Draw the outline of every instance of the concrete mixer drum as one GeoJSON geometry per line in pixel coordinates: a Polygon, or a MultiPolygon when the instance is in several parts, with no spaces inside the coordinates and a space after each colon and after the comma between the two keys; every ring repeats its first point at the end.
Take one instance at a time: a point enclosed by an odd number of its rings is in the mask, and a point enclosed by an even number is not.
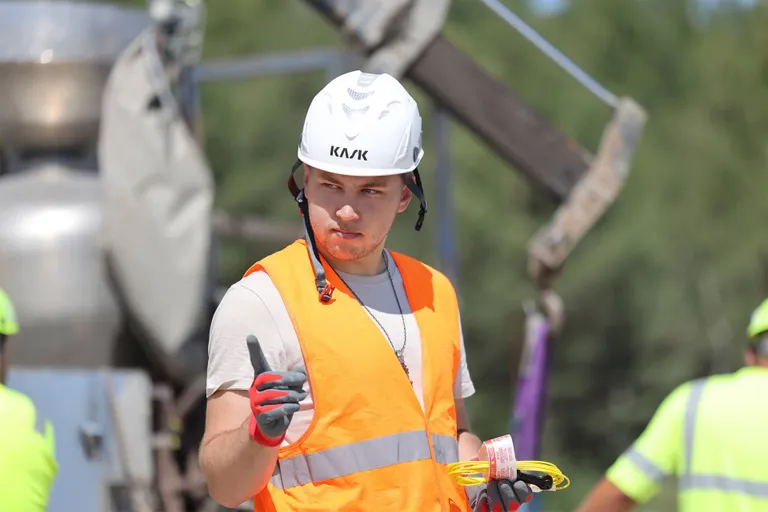
{"type": "Polygon", "coordinates": [[[112,65],[119,54],[151,21],[143,10],[126,8],[114,5],[47,1],[37,2],[11,1],[0,3],[0,139],[4,146],[44,148],[49,149],[94,143],[98,135],[102,91],[112,65]]]}
{"type": "Polygon", "coordinates": [[[99,184],[95,173],[78,171],[48,162],[40,167],[0,178],[0,283],[12,296],[17,308],[22,329],[13,345],[13,364],[92,367],[111,363],[111,351],[120,320],[120,313],[108,284],[102,261],[100,235],[102,220],[99,184]]]}

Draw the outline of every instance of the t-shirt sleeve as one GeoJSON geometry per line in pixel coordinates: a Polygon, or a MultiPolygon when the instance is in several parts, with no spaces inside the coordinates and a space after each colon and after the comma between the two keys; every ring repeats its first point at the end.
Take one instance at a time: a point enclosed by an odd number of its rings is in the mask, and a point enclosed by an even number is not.
{"type": "Polygon", "coordinates": [[[662,402],[644,431],[631,447],[619,457],[607,472],[606,477],[627,496],[637,503],[646,503],[660,491],[662,482],[666,477],[674,474],[681,463],[684,415],[691,385],[687,383],[678,387],[662,402]]]}
{"type": "Polygon", "coordinates": [[[277,324],[259,290],[259,282],[272,283],[265,273],[260,275],[250,274],[247,287],[242,280],[229,288],[217,308],[212,320],[209,336],[206,396],[209,397],[218,390],[249,390],[254,378],[254,374],[246,341],[249,335],[254,335],[258,339],[265,357],[272,369],[276,371],[285,371],[288,365],[286,352],[277,324]]]}
{"type": "Polygon", "coordinates": [[[475,388],[471,378],[467,362],[462,325],[460,314],[459,313],[460,350],[460,364],[454,385],[454,397],[463,399],[472,396],[475,392],[475,388]]]}

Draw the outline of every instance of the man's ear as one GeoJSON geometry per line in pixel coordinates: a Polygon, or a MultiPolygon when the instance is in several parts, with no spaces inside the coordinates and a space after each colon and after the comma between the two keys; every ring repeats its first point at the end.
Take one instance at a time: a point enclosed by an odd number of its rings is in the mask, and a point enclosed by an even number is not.
{"type": "Polygon", "coordinates": [[[404,183],[401,192],[401,197],[400,202],[398,208],[398,213],[404,212],[407,208],[412,198],[412,193],[408,187],[404,183]]]}
{"type": "Polygon", "coordinates": [[[310,175],[311,167],[306,164],[303,164],[304,169],[303,178],[303,188],[306,189],[309,179],[310,175]]]}
{"type": "Polygon", "coordinates": [[[754,349],[752,347],[748,347],[745,352],[744,359],[746,366],[755,366],[757,362],[757,356],[754,349]]]}

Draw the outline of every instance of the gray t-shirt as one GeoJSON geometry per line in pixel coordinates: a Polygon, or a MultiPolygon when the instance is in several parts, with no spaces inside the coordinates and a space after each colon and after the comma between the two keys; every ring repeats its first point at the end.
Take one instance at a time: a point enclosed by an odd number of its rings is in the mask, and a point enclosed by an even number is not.
{"type": "MultiPolygon", "coordinates": [[[[253,334],[258,338],[267,361],[274,371],[286,371],[305,366],[297,336],[285,306],[271,278],[264,272],[254,272],[230,287],[216,310],[210,330],[206,392],[208,397],[218,390],[248,390],[253,382],[254,376],[246,343],[247,336],[253,334]]],[[[400,350],[407,336],[404,357],[416,395],[423,409],[421,342],[417,323],[410,310],[400,273],[391,256],[386,259],[404,315],[400,314],[387,271],[371,277],[338,273],[370,310],[386,332],[395,348],[400,350]],[[404,338],[403,318],[405,322],[405,334],[404,338]]],[[[312,420],[313,408],[311,389],[308,382],[304,385],[309,395],[300,405],[300,410],[294,416],[283,444],[294,442],[305,432],[312,420]]],[[[461,361],[454,388],[455,398],[466,398],[476,392],[468,370],[462,334],[461,343],[461,361]]]]}

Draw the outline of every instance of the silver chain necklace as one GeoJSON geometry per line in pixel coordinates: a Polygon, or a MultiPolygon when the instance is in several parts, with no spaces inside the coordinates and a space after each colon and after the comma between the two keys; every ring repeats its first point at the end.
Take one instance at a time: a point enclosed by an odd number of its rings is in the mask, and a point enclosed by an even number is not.
{"type": "Polygon", "coordinates": [[[370,317],[374,320],[386,337],[407,377],[412,384],[410,377],[409,370],[405,362],[404,356],[404,352],[407,345],[407,334],[406,325],[402,308],[389,267],[389,259],[385,250],[382,254],[384,260],[385,266],[390,284],[398,307],[400,316],[402,323],[404,340],[403,345],[399,350],[395,348],[391,338],[386,330],[367,305],[366,306],[357,294],[339,274],[339,278],[351,292],[358,302],[368,313],[370,317]]]}

